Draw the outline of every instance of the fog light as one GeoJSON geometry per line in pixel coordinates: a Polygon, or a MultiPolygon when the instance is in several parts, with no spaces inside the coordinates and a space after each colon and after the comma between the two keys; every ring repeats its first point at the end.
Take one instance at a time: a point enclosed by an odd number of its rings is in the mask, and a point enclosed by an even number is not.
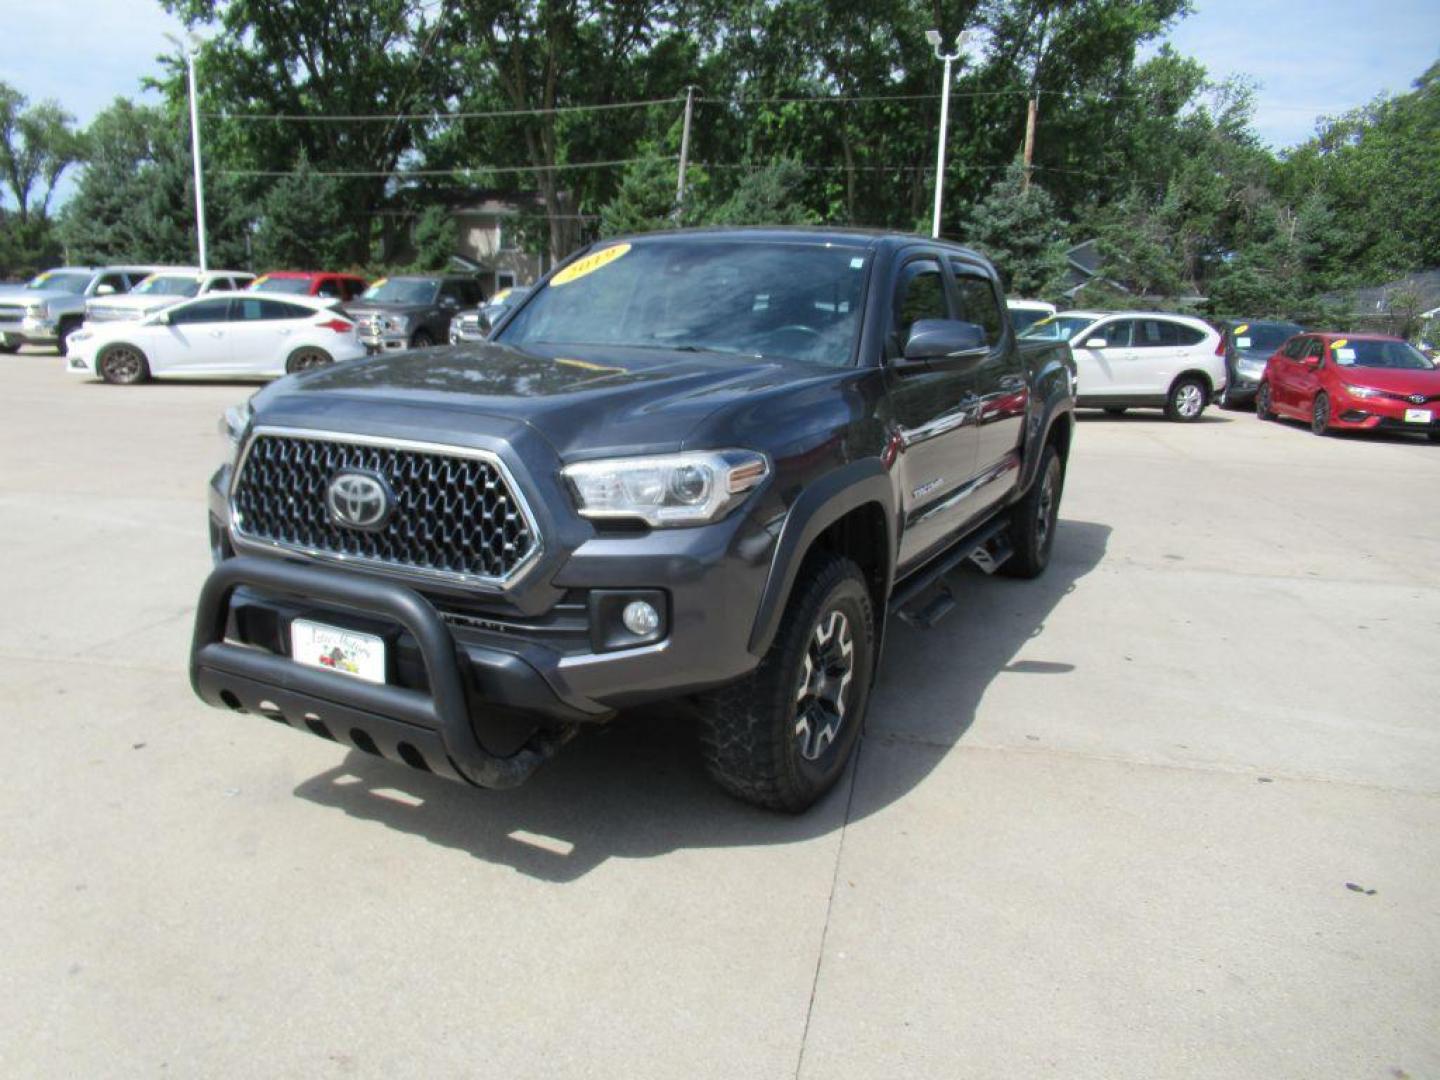
{"type": "Polygon", "coordinates": [[[660,624],[660,616],[652,605],[644,601],[632,601],[623,609],[622,622],[631,633],[643,637],[654,633],[660,624]]]}

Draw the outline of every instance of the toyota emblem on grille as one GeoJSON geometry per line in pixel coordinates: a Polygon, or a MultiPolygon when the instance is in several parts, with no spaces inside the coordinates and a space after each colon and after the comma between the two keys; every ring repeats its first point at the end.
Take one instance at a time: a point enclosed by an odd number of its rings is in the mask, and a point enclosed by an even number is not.
{"type": "Polygon", "coordinates": [[[1409,399],[1413,404],[1423,404],[1426,400],[1426,396],[1422,394],[1412,394],[1409,399]]]}
{"type": "Polygon", "coordinates": [[[356,529],[373,530],[382,527],[389,518],[394,506],[394,498],[387,484],[378,476],[361,472],[345,471],[337,474],[328,485],[326,500],[331,517],[338,524],[356,529]]]}

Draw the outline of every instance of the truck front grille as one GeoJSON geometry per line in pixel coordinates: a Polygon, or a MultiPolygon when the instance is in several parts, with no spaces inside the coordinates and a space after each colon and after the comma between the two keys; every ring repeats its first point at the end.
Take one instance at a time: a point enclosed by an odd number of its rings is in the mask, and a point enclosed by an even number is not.
{"type": "Polygon", "coordinates": [[[259,432],[250,441],[231,492],[233,520],[238,537],[320,556],[340,558],[454,579],[499,583],[509,580],[539,552],[539,539],[528,511],[497,459],[485,452],[451,447],[363,439],[259,432]],[[326,498],[333,478],[342,470],[357,470],[383,477],[394,496],[393,509],[383,525],[366,531],[341,525],[332,518],[326,498]]]}
{"type": "Polygon", "coordinates": [[[128,320],[137,320],[148,314],[143,310],[131,307],[101,306],[88,306],[86,316],[88,320],[95,323],[128,320]]]}

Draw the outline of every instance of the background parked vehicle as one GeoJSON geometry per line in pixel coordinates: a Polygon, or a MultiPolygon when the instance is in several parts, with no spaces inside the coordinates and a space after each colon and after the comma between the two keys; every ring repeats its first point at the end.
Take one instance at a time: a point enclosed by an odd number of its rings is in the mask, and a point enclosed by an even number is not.
{"type": "Polygon", "coordinates": [[[89,324],[114,321],[134,321],[181,300],[217,292],[239,291],[249,285],[255,276],[248,272],[221,270],[201,271],[197,268],[186,268],[178,271],[170,270],[151,274],[125,294],[89,299],[85,306],[85,322],[89,324]]]}
{"type": "Polygon", "coordinates": [[[1252,404],[1270,356],[1282,347],[1289,338],[1303,330],[1301,326],[1292,322],[1257,319],[1243,320],[1231,319],[1222,321],[1217,325],[1224,338],[1227,369],[1227,384],[1220,404],[1229,409],[1252,404]]]}
{"type": "Polygon", "coordinates": [[[56,346],[62,355],[66,355],[68,339],[84,324],[86,299],[125,293],[152,273],[170,268],[156,266],[113,266],[109,267],[62,267],[39,274],[23,287],[0,290],[0,352],[13,353],[23,344],[56,346]]]}
{"type": "Polygon", "coordinates": [[[1111,313],[1074,311],[1035,324],[1025,337],[1045,339],[1069,330],[1078,376],[1077,404],[1081,407],[1101,408],[1115,416],[1131,408],[1160,408],[1174,421],[1193,422],[1226,387],[1228,377],[1221,334],[1201,319],[1163,312],[1133,312],[1111,313]]]}
{"type": "Polygon", "coordinates": [[[366,279],[358,275],[332,272],[297,271],[282,271],[265,272],[250,285],[251,291],[275,294],[306,295],[336,299],[347,302],[363,294],[367,286],[366,279]]]}
{"type": "Polygon", "coordinates": [[[437,275],[407,276],[382,279],[372,284],[358,300],[346,306],[346,310],[357,322],[360,340],[371,353],[409,348],[423,348],[448,341],[452,317],[463,308],[478,306],[484,298],[480,283],[474,277],[437,275]]]}
{"type": "Polygon", "coordinates": [[[530,292],[530,288],[517,286],[500,290],[479,307],[458,313],[451,321],[449,339],[452,343],[484,341],[504,315],[513,308],[530,292]]]}
{"type": "Polygon", "coordinates": [[[1039,320],[1055,316],[1058,310],[1055,304],[1043,301],[1023,299],[1007,299],[1007,306],[1012,324],[1016,333],[1022,333],[1039,320]]]}
{"type": "Polygon", "coordinates": [[[96,375],[115,385],[141,382],[151,378],[196,378],[273,377],[365,356],[365,351],[355,336],[355,323],[337,310],[334,300],[294,296],[282,299],[238,293],[204,296],[181,302],[136,322],[96,324],[72,335],[72,354],[66,367],[71,373],[96,375]]]}
{"type": "Polygon", "coordinates": [[[1304,333],[1292,338],[1269,359],[1256,399],[1256,413],[1261,419],[1288,418],[1308,421],[1316,434],[1348,430],[1376,430],[1426,434],[1431,442],[1440,442],[1440,371],[1430,359],[1402,339],[1385,335],[1342,333],[1304,333]]]}

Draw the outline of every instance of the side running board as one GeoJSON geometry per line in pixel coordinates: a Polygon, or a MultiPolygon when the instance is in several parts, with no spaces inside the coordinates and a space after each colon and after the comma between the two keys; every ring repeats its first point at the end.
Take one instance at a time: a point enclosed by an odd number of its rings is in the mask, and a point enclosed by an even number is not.
{"type": "Polygon", "coordinates": [[[889,611],[917,629],[930,629],[959,605],[946,576],[968,561],[987,574],[992,574],[1014,553],[1009,537],[1009,514],[995,519],[960,541],[903,582],[893,591],[889,604],[889,611]]]}

